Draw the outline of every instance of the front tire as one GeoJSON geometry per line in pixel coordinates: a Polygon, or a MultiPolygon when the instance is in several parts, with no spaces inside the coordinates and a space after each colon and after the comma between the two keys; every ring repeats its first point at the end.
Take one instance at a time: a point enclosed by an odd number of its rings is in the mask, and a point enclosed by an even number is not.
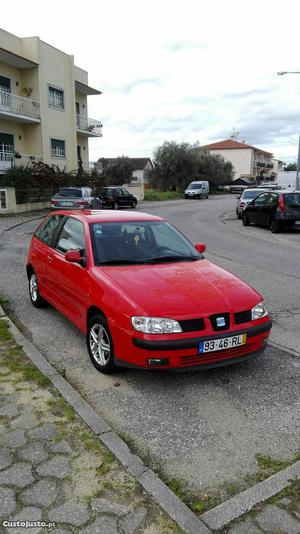
{"type": "Polygon", "coordinates": [[[40,296],[37,278],[35,273],[33,270],[30,274],[29,279],[29,294],[32,305],[37,308],[42,308],[46,306],[47,302],[40,296]]]}
{"type": "Polygon", "coordinates": [[[249,226],[250,224],[250,220],[248,214],[244,213],[242,215],[242,221],[244,226],[249,226]]]}
{"type": "Polygon", "coordinates": [[[119,208],[118,202],[114,202],[113,207],[114,210],[118,210],[119,208]]]}
{"type": "Polygon", "coordinates": [[[92,317],[88,323],[86,338],[87,349],[91,360],[97,370],[105,374],[112,374],[116,368],[114,361],[114,350],[113,341],[109,329],[108,324],[104,316],[99,314],[92,317]]]}
{"type": "Polygon", "coordinates": [[[136,208],[137,202],[135,201],[133,201],[131,205],[132,209],[135,209],[136,208]]]}

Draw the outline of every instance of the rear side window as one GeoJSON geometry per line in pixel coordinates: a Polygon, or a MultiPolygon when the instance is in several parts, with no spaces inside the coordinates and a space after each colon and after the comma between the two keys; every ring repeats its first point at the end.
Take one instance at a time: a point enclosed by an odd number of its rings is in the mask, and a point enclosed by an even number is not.
{"type": "Polygon", "coordinates": [[[57,228],[63,217],[63,215],[53,215],[46,219],[36,231],[34,235],[37,238],[48,245],[51,245],[52,239],[57,228]]]}
{"type": "Polygon", "coordinates": [[[84,226],[82,222],[78,220],[74,219],[70,217],[66,222],[63,227],[59,235],[56,247],[57,250],[64,253],[70,250],[79,250],[83,256],[85,252],[85,237],[84,226]]]}
{"type": "Polygon", "coordinates": [[[285,203],[286,205],[291,206],[300,207],[300,193],[292,193],[294,194],[290,194],[284,195],[285,203]]]}

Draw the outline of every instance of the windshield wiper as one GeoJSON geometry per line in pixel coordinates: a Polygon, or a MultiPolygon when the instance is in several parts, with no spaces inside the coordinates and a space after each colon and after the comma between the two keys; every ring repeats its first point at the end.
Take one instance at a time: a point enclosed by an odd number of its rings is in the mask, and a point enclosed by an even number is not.
{"type": "Polygon", "coordinates": [[[99,262],[98,261],[97,266],[123,265],[142,264],[146,263],[148,261],[142,260],[108,260],[110,261],[99,262]]]}
{"type": "Polygon", "coordinates": [[[186,261],[195,261],[200,259],[202,259],[198,257],[186,256],[178,256],[171,255],[167,256],[163,256],[152,258],[146,261],[146,263],[154,263],[169,262],[186,261]]]}

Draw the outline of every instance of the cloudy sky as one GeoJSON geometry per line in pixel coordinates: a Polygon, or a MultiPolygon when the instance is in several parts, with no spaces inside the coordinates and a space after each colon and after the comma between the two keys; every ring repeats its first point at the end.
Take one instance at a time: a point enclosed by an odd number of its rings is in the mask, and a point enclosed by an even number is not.
{"type": "Polygon", "coordinates": [[[101,96],[89,96],[89,116],[103,122],[103,139],[90,139],[90,160],[123,155],[135,157],[152,156],[154,149],[166,140],[207,143],[229,138],[234,128],[240,135],[238,139],[272,152],[277,157],[286,161],[294,161],[297,155],[298,136],[300,132],[300,74],[277,75],[277,71],[300,71],[300,0],[253,0],[245,3],[240,0],[215,0],[211,2],[200,0],[89,0],[73,3],[67,0],[56,2],[14,0],[12,9],[2,10],[0,23],[2,28],[21,37],[35,35],[62,50],[75,56],[75,64],[89,71],[89,84],[104,92],[101,96]]]}

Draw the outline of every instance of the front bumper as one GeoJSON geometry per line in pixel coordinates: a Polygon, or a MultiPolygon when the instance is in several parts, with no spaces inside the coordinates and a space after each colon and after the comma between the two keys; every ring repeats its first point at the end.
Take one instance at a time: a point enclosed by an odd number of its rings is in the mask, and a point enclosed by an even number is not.
{"type": "Polygon", "coordinates": [[[120,347],[116,346],[116,364],[122,366],[149,369],[154,367],[148,363],[150,358],[167,360],[167,365],[155,365],[155,369],[187,369],[215,367],[226,365],[243,361],[254,355],[264,350],[272,327],[272,321],[268,318],[257,325],[253,326],[247,326],[242,329],[234,330],[230,329],[225,331],[207,335],[191,337],[182,337],[175,339],[159,340],[153,338],[153,336],[135,336],[130,338],[130,343],[126,342],[120,347]],[[240,346],[218,351],[199,354],[199,347],[200,341],[218,339],[235,335],[246,334],[247,334],[247,340],[246,344],[240,346]]]}

